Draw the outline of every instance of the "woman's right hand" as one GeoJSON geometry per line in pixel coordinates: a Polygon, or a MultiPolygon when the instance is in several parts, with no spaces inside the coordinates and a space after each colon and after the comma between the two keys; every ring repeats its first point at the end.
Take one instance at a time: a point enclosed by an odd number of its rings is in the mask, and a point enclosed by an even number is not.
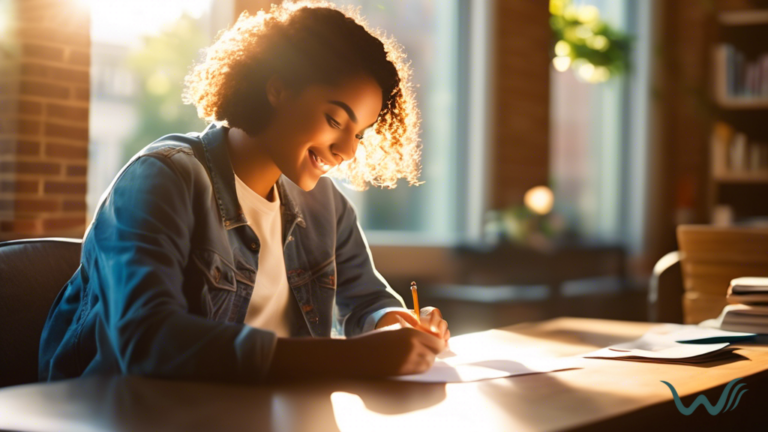
{"type": "Polygon", "coordinates": [[[410,327],[394,329],[381,329],[346,339],[314,338],[279,338],[268,376],[270,380],[276,380],[331,377],[346,378],[381,378],[389,376],[421,373],[429,369],[435,361],[435,356],[445,349],[447,343],[438,337],[410,327]]]}
{"type": "Polygon", "coordinates": [[[367,372],[374,376],[384,376],[414,374],[423,372],[429,369],[435,361],[436,355],[443,351],[446,346],[445,341],[430,334],[408,327],[396,329],[384,329],[371,332],[348,339],[357,358],[365,360],[358,365],[366,369],[363,373],[367,372]]]}

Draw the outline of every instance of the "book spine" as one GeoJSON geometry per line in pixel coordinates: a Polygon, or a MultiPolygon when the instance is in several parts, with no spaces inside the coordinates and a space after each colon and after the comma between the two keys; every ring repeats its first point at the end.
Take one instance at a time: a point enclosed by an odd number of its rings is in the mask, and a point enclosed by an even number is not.
{"type": "Polygon", "coordinates": [[[726,79],[726,87],[727,89],[726,96],[731,97],[735,96],[735,80],[734,76],[735,68],[735,61],[733,49],[733,46],[729,45],[724,46],[726,57],[725,56],[726,79]]]}
{"type": "Polygon", "coordinates": [[[762,84],[761,95],[764,97],[768,97],[768,54],[762,55],[762,62],[761,60],[762,66],[761,70],[762,78],[762,84]]]}
{"type": "Polygon", "coordinates": [[[740,172],[744,171],[746,167],[747,147],[747,136],[743,133],[737,133],[735,136],[730,148],[730,169],[736,172],[740,172]]]}

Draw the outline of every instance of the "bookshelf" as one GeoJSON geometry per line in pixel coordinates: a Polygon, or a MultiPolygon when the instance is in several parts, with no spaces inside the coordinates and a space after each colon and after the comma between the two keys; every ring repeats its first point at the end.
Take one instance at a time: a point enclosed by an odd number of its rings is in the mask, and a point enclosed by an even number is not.
{"type": "Polygon", "coordinates": [[[742,98],[722,96],[717,98],[717,102],[720,108],[734,110],[761,110],[765,109],[768,110],[768,98],[742,98]]]}
{"type": "Polygon", "coordinates": [[[743,11],[733,11],[720,13],[718,16],[718,20],[721,25],[728,26],[742,26],[761,25],[768,24],[768,10],[745,10],[743,11]]]}
{"type": "Polygon", "coordinates": [[[768,184],[768,173],[751,173],[729,172],[714,174],[713,180],[720,183],[729,183],[736,184],[740,183],[757,184],[763,183],[768,184]]]}
{"type": "Polygon", "coordinates": [[[711,222],[726,225],[756,218],[768,220],[768,141],[768,122],[764,121],[768,113],[768,9],[725,10],[715,15],[715,37],[712,51],[711,98],[713,109],[713,129],[710,146],[709,189],[708,200],[711,222]]]}

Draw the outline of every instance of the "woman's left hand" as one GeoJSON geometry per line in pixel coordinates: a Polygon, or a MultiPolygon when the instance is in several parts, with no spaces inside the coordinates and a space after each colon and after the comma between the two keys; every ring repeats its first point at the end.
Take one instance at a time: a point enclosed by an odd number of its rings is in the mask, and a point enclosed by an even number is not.
{"type": "Polygon", "coordinates": [[[447,342],[450,337],[450,332],[447,321],[443,319],[441,312],[437,308],[431,307],[425,307],[420,309],[420,323],[412,313],[408,313],[397,311],[392,311],[388,312],[380,318],[376,326],[376,329],[397,324],[404,326],[411,327],[431,334],[447,342]]]}

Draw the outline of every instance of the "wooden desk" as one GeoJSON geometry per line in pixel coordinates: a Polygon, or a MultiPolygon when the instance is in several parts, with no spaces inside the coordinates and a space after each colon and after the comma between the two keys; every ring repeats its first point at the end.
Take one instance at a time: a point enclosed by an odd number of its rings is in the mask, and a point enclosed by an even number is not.
{"type": "MultiPolygon", "coordinates": [[[[768,345],[741,344],[732,361],[700,366],[687,366],[590,359],[580,359],[581,369],[464,384],[435,385],[381,381],[334,381],[257,387],[157,380],[135,377],[91,378],[0,389],[0,429],[53,431],[134,430],[172,431],[221,430],[289,431],[384,430],[391,432],[458,430],[462,431],[587,430],[736,430],[741,431],[765,429],[763,415],[768,392],[768,345]],[[670,381],[677,389],[687,407],[701,391],[712,401],[716,401],[727,382],[741,376],[749,389],[736,409],[711,417],[702,406],[687,418],[676,410],[669,390],[660,380],[670,381]]],[[[570,356],[638,337],[654,324],[587,319],[562,318],[536,323],[525,323],[501,329],[521,345],[533,346],[558,356],[570,356]]]]}

